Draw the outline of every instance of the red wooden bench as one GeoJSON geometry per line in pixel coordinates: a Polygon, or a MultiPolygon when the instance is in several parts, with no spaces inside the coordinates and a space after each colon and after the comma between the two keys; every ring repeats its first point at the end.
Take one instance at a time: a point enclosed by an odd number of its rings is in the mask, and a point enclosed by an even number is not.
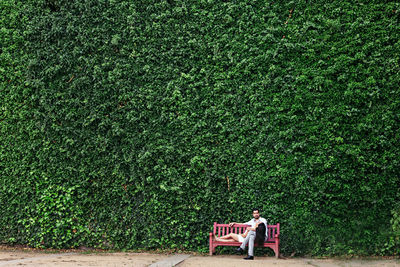
{"type": "MultiPolygon", "coordinates": [[[[232,227],[229,227],[229,224],[217,224],[215,221],[213,231],[209,233],[209,255],[213,255],[217,246],[239,246],[242,244],[239,242],[225,242],[213,240],[214,236],[220,237],[221,236],[226,235],[232,232],[237,234],[241,234],[245,232],[247,227],[251,225],[241,224],[236,224],[232,227]]],[[[262,247],[270,247],[275,253],[276,258],[280,257],[279,256],[279,241],[280,225],[279,223],[275,225],[268,225],[268,238],[266,242],[265,242],[262,247]]],[[[255,247],[261,247],[256,244],[255,243],[255,247]]]]}

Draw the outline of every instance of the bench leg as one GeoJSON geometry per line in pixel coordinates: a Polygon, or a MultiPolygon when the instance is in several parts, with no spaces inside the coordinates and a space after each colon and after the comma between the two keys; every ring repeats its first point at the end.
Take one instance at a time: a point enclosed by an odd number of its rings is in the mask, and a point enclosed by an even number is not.
{"type": "Polygon", "coordinates": [[[215,255],[216,250],[216,246],[210,246],[209,250],[209,254],[211,257],[214,253],[215,255]]]}
{"type": "Polygon", "coordinates": [[[213,241],[211,236],[210,235],[209,242],[209,255],[212,256],[213,254],[213,248],[214,250],[213,245],[213,241]]]}
{"type": "Polygon", "coordinates": [[[279,246],[277,243],[274,249],[276,259],[277,257],[278,259],[280,255],[279,254],[279,246]]]}

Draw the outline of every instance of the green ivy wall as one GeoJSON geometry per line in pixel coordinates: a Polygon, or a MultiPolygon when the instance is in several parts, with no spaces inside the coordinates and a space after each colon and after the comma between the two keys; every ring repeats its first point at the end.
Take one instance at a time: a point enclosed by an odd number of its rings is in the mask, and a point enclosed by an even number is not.
{"type": "Polygon", "coordinates": [[[398,225],[395,208],[400,199],[400,88],[400,4],[396,1],[260,1],[208,1],[50,0],[26,1],[2,0],[0,12],[0,243],[25,244],[36,247],[66,248],[84,246],[121,249],[175,248],[207,252],[208,236],[213,222],[248,221],[252,207],[257,206],[270,223],[281,223],[282,252],[313,255],[378,254],[392,255],[400,252],[399,237],[391,226],[398,225]]]}

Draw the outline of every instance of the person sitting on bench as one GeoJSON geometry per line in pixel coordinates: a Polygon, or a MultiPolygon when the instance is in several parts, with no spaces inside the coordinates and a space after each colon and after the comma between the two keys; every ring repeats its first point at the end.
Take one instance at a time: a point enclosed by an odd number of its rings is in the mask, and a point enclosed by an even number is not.
{"type": "MultiPolygon", "coordinates": [[[[253,212],[253,219],[245,223],[240,223],[243,224],[247,224],[252,226],[247,228],[248,231],[246,236],[243,241],[241,245],[236,251],[242,253],[244,250],[247,244],[248,244],[248,256],[243,259],[249,260],[253,260],[254,258],[254,245],[256,237],[256,229],[259,224],[260,223],[264,223],[265,227],[265,236],[264,241],[266,241],[268,236],[267,221],[265,218],[260,217],[259,209],[254,207],[253,212]]],[[[237,222],[233,222],[229,224],[231,228],[237,222]]]]}
{"type": "MultiPolygon", "coordinates": [[[[216,241],[223,242],[238,242],[242,243],[245,239],[249,231],[249,227],[250,228],[249,226],[243,234],[230,233],[226,235],[219,237],[214,237],[216,241]]],[[[255,226],[255,228],[257,228],[259,224],[263,223],[261,222],[257,222],[255,226]]]]}

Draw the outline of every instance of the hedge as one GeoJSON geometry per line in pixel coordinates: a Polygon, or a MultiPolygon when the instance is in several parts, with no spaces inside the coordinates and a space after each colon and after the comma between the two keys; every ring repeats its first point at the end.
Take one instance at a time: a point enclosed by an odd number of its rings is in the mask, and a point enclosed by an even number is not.
{"type": "Polygon", "coordinates": [[[251,218],[251,209],[257,205],[270,223],[281,223],[282,254],[341,255],[392,255],[400,252],[398,204],[400,199],[400,130],[400,58],[399,3],[395,1],[213,1],[208,1],[49,0],[27,1],[3,0],[1,6],[1,29],[0,200],[0,242],[8,244],[26,244],[33,247],[73,248],[83,246],[118,249],[182,249],[204,252],[208,250],[208,235],[213,222],[246,221],[251,218]]]}

